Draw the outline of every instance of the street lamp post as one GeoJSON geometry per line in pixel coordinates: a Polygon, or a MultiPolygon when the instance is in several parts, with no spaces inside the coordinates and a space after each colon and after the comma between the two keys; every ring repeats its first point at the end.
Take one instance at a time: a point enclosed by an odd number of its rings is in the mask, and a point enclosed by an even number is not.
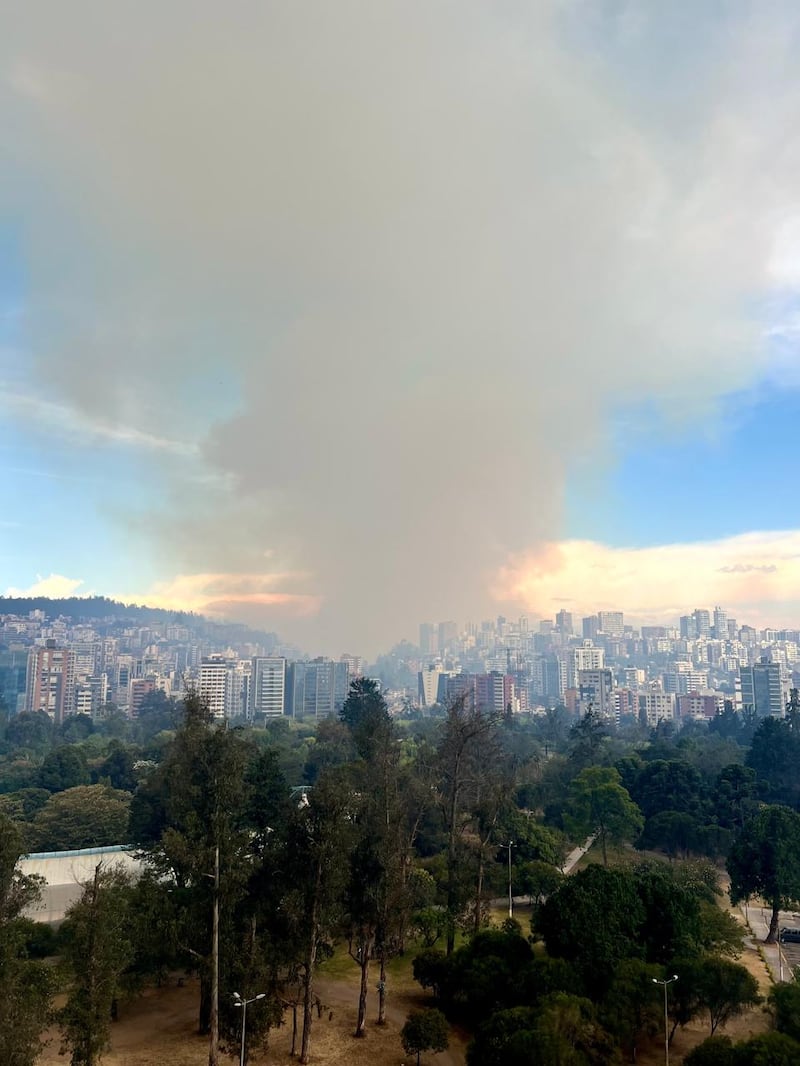
{"type": "Polygon", "coordinates": [[[501,844],[500,846],[508,850],[508,917],[513,919],[512,875],[511,854],[512,849],[515,845],[512,839],[506,844],[501,844]]]}
{"type": "Polygon", "coordinates": [[[665,1036],[665,1066],[669,1066],[669,1036],[668,1013],[668,1007],[667,990],[669,985],[678,979],[678,975],[674,974],[670,978],[663,980],[652,978],[653,983],[663,986],[664,992],[664,1014],[665,1036]]]}
{"type": "Polygon", "coordinates": [[[243,999],[238,992],[233,992],[234,1005],[242,1009],[241,1047],[240,1056],[240,1066],[245,1066],[246,1017],[247,1006],[266,997],[266,993],[261,993],[250,999],[243,999]]]}

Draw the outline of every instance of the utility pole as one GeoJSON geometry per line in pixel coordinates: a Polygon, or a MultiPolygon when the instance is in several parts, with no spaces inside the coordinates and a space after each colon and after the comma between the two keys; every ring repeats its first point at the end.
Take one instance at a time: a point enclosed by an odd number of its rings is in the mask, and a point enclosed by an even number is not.
{"type": "Polygon", "coordinates": [[[669,1035],[668,1012],[668,1005],[667,990],[669,985],[678,979],[678,975],[673,974],[671,978],[660,980],[652,978],[653,983],[663,986],[664,992],[664,1015],[665,1037],[665,1066],[669,1066],[669,1035]]]}
{"type": "Polygon", "coordinates": [[[508,850],[508,918],[513,918],[512,876],[511,853],[512,849],[515,845],[512,839],[506,844],[501,844],[500,846],[508,850]]]}

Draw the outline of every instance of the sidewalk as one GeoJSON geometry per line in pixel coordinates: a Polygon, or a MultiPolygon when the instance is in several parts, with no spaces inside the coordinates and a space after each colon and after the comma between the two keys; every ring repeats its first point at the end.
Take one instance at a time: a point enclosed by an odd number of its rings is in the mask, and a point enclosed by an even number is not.
{"type": "Polygon", "coordinates": [[[590,849],[595,842],[596,836],[592,835],[587,838],[585,842],[571,851],[566,857],[561,867],[562,873],[566,874],[570,873],[580,860],[590,849]]]}
{"type": "MultiPolygon", "coordinates": [[[[770,910],[758,904],[743,904],[739,905],[741,913],[750,930],[750,934],[744,938],[763,952],[770,974],[775,982],[789,982],[793,980],[792,964],[787,960],[783,946],[777,943],[773,944],[763,942],[769,931],[771,914],[770,910]]],[[[792,924],[792,918],[782,912],[779,927],[792,924]]]]}

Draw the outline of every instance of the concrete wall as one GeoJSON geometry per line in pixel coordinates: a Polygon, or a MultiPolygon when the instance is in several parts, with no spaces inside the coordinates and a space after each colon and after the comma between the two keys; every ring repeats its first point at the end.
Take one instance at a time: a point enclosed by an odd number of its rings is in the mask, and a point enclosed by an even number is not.
{"type": "Polygon", "coordinates": [[[120,846],[114,846],[62,852],[50,852],[33,854],[22,857],[16,866],[25,875],[38,875],[46,881],[39,903],[28,909],[25,914],[35,921],[53,923],[62,921],[68,907],[79,898],[86,882],[92,879],[97,864],[102,863],[104,867],[118,867],[136,877],[144,870],[144,864],[131,853],[120,846]]]}

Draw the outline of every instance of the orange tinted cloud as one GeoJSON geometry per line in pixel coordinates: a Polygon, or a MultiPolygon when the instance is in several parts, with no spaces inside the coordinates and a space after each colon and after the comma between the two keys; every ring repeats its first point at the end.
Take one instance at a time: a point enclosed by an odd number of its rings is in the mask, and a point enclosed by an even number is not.
{"type": "Polygon", "coordinates": [[[773,532],[754,532],[713,541],[679,543],[641,548],[618,548],[591,541],[573,540],[550,544],[513,558],[497,575],[492,591],[496,600],[517,603],[535,615],[549,617],[562,608],[586,613],[616,607],[639,619],[676,623],[677,616],[699,605],[721,604],[736,614],[740,622],[782,625],[800,625],[800,530],[773,532]]]}
{"type": "Polygon", "coordinates": [[[237,613],[254,607],[277,608],[297,616],[307,616],[315,614],[321,606],[321,597],[315,594],[286,590],[285,585],[304,579],[308,575],[289,573],[220,573],[179,574],[171,580],[157,583],[148,591],[122,597],[127,600],[134,599],[150,606],[184,610],[236,619],[237,613]]]}

